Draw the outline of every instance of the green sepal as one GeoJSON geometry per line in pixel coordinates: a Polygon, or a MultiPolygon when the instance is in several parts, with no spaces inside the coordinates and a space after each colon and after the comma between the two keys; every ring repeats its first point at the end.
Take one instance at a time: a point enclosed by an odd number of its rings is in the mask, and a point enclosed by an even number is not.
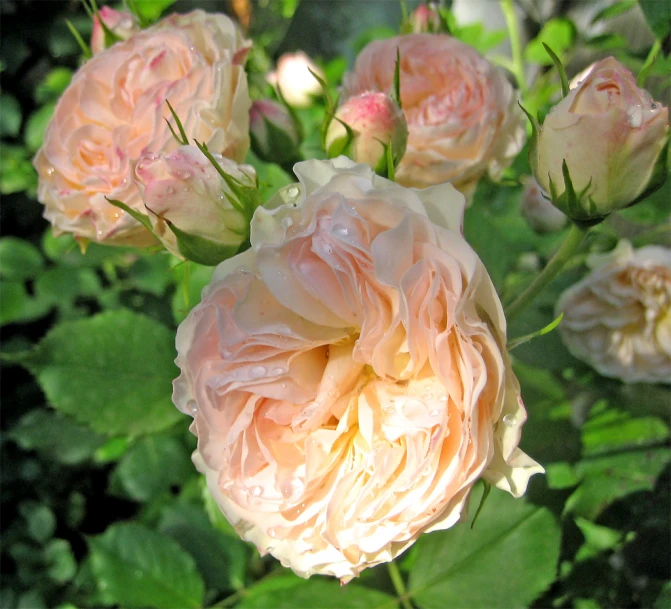
{"type": "Polygon", "coordinates": [[[169,101],[166,98],[166,102],[168,106],[172,116],[177,126],[180,135],[178,136],[170,123],[169,119],[165,118],[165,120],[175,140],[181,145],[188,145],[188,138],[184,129],[183,125],[181,121],[172,107],[169,101]]]}
{"type": "Polygon", "coordinates": [[[156,235],[151,224],[151,222],[148,216],[137,211],[131,208],[124,203],[118,200],[105,197],[110,204],[118,208],[123,210],[145,227],[155,238],[160,241],[156,235]]]}
{"type": "Polygon", "coordinates": [[[266,148],[271,153],[267,155],[261,144],[256,137],[254,132],[250,131],[251,145],[253,152],[262,160],[268,162],[273,162],[281,165],[290,164],[300,160],[300,156],[299,145],[284,131],[264,116],[263,119],[266,129],[268,140],[266,148]]]}
{"type": "Polygon", "coordinates": [[[383,147],[383,154],[374,170],[376,174],[393,181],[395,180],[395,169],[401,159],[394,159],[394,155],[391,144],[392,143],[386,144],[379,140],[377,140],[383,147]]]}
{"type": "Polygon", "coordinates": [[[531,137],[529,143],[528,158],[531,170],[534,175],[537,175],[538,159],[538,144],[541,128],[539,120],[529,113],[519,101],[518,104],[528,119],[531,125],[532,131],[531,137]]]}
{"type": "Polygon", "coordinates": [[[262,200],[258,185],[258,177],[253,186],[249,186],[232,176],[226,173],[209,151],[206,144],[193,140],[198,148],[207,158],[222,178],[230,190],[232,194],[224,193],[232,206],[246,218],[248,226],[251,221],[253,215],[256,208],[262,205],[262,200]]]}
{"type": "Polygon", "coordinates": [[[295,109],[289,104],[284,96],[279,83],[276,87],[276,91],[278,98],[280,102],[290,115],[295,131],[297,135],[298,145],[304,138],[304,132],[303,125],[297,114],[295,109]]]}
{"type": "Polygon", "coordinates": [[[352,128],[347,123],[336,117],[332,119],[342,124],[346,131],[346,135],[333,141],[329,147],[325,150],[329,158],[333,158],[342,155],[352,158],[353,154],[353,144],[356,134],[352,128]]]}
{"type": "Polygon", "coordinates": [[[181,230],[168,220],[163,218],[169,228],[176,237],[178,248],[181,254],[187,259],[202,265],[209,266],[215,266],[221,262],[235,255],[240,249],[240,245],[228,245],[217,243],[207,238],[187,233],[181,230]]]}
{"type": "Polygon", "coordinates": [[[471,523],[471,529],[473,529],[475,525],[477,519],[484,506],[486,500],[491,490],[492,485],[488,482],[483,479],[482,481],[484,485],[483,492],[478,507],[471,523]]]}
{"type": "Polygon", "coordinates": [[[82,52],[86,59],[90,59],[92,57],[92,53],[89,47],[83,39],[75,27],[69,19],[65,19],[65,23],[78,44],[82,52]]]}
{"type": "Polygon", "coordinates": [[[560,194],[550,174],[548,174],[550,194],[550,199],[553,205],[575,222],[587,226],[592,226],[601,222],[615,209],[604,213],[599,213],[596,205],[591,196],[587,196],[587,192],[590,188],[592,183],[591,179],[582,191],[576,192],[571,179],[569,169],[565,160],[562,161],[562,173],[564,184],[564,191],[560,194]]]}
{"type": "Polygon", "coordinates": [[[395,63],[393,85],[390,97],[399,108],[402,109],[402,106],[400,90],[400,51],[398,47],[397,48],[396,59],[395,63]]]}
{"type": "Polygon", "coordinates": [[[326,81],[313,71],[312,69],[308,68],[313,77],[317,80],[321,87],[323,92],[325,109],[324,116],[320,129],[322,149],[326,150],[326,137],[329,125],[335,116],[337,104],[337,99],[335,102],[331,96],[326,81]]]}
{"type": "Polygon", "coordinates": [[[510,341],[507,346],[507,350],[511,351],[519,346],[528,342],[533,339],[547,334],[557,328],[563,319],[564,314],[563,312],[549,324],[539,330],[517,338],[510,341]]]}
{"type": "Polygon", "coordinates": [[[541,43],[552,60],[559,74],[561,85],[562,93],[562,97],[566,97],[569,93],[570,89],[569,87],[569,83],[564,66],[559,58],[545,42],[541,43]]]}

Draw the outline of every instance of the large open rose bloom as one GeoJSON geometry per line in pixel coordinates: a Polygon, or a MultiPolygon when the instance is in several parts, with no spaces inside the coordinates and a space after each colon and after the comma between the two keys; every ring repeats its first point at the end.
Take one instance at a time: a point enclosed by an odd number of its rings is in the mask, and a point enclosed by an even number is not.
{"type": "Polygon", "coordinates": [[[388,92],[392,89],[397,50],[400,54],[400,93],[409,133],[405,155],[396,171],[396,181],[407,186],[424,187],[450,181],[462,192],[470,194],[479,178],[488,171],[495,175],[514,159],[524,143],[525,131],[514,90],[502,72],[467,45],[447,35],[437,34],[411,34],[372,42],[358,55],[353,72],[345,77],[345,98],[371,90],[388,92]]]}
{"type": "Polygon", "coordinates": [[[251,249],[219,265],[199,304],[179,327],[177,338],[179,377],[174,384],[174,404],[194,417],[192,429],[199,439],[194,459],[221,509],[240,535],[276,557],[300,575],[329,574],[346,581],[375,564],[392,560],[425,532],[448,528],[461,519],[474,483],[481,477],[518,497],[525,491],[529,476],[543,469],[517,448],[526,414],[505,348],[506,332],[502,308],[485,268],[460,233],[464,199],[450,184],[421,191],[405,188],[375,175],[370,168],[340,157],[331,161],[308,161],[295,165],[300,183],[284,192],[295,199],[270,210],[258,208],[251,225],[251,249]]]}
{"type": "Polygon", "coordinates": [[[226,16],[195,11],[186,15],[174,15],[96,55],[81,67],[60,99],[34,162],[39,175],[38,198],[45,206],[44,214],[56,231],[73,233],[78,238],[140,246],[152,242],[151,236],[136,220],[107,202],[106,197],[123,201],[130,207],[144,212],[140,195],[132,178],[136,161],[146,152],[160,153],[176,149],[179,145],[172,136],[165,120],[170,114],[165,100],[170,102],[182,122],[189,137],[207,143],[211,151],[239,161],[243,159],[249,146],[248,125],[249,100],[243,64],[247,44],[233,22],[226,16]]]}
{"type": "Polygon", "coordinates": [[[589,275],[563,293],[557,304],[557,312],[564,311],[564,317],[559,327],[562,338],[573,355],[588,363],[604,376],[617,378],[625,382],[671,383],[671,250],[660,246],[648,246],[635,250],[628,241],[622,240],[612,252],[602,255],[593,255],[588,258],[588,265],[593,269],[589,275]]]}

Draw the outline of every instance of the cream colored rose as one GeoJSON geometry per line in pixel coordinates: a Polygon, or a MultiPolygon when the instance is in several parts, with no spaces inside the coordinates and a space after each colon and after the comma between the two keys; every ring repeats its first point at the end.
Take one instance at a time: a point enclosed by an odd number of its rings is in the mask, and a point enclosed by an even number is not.
{"type": "Polygon", "coordinates": [[[300,184],[288,187],[281,198],[289,201],[273,209],[258,209],[252,222],[251,249],[219,265],[201,301],[177,330],[177,363],[182,372],[174,384],[174,403],[195,419],[191,430],[199,437],[194,459],[218,504],[240,535],[304,577],[321,572],[347,581],[366,568],[394,559],[423,533],[450,527],[462,518],[472,485],[481,477],[519,497],[525,491],[529,477],[543,469],[517,448],[526,414],[505,348],[506,330],[501,305],[484,266],[460,233],[465,199],[449,184],[423,190],[407,189],[375,175],[370,168],[339,157],[331,161],[307,161],[295,165],[300,184]]]}
{"type": "Polygon", "coordinates": [[[402,185],[424,187],[450,181],[461,191],[470,194],[479,178],[488,171],[496,174],[516,156],[525,141],[524,125],[513,88],[501,72],[470,47],[448,35],[436,34],[411,34],[372,42],[358,55],[353,72],[345,77],[345,98],[370,90],[389,92],[392,88],[397,49],[400,54],[400,93],[409,132],[406,152],[396,172],[396,180],[402,185]]]}
{"type": "Polygon", "coordinates": [[[628,241],[622,240],[613,251],[605,255],[592,255],[587,259],[592,272],[584,279],[564,292],[557,304],[557,313],[564,311],[564,317],[559,327],[564,342],[573,355],[594,367],[600,374],[627,382],[671,383],[671,250],[660,246],[647,246],[634,251],[628,241]]]}
{"type": "Polygon", "coordinates": [[[560,195],[565,190],[562,166],[565,160],[575,191],[580,192],[586,189],[579,210],[563,209],[576,220],[589,220],[601,218],[636,201],[650,189],[654,189],[662,183],[667,168],[656,166],[668,141],[668,108],[653,100],[646,91],[638,88],[634,76],[616,60],[610,57],[595,64],[574,79],[570,93],[550,111],[543,123],[535,150],[531,151],[530,158],[537,179],[546,192],[551,192],[550,179],[560,195]]]}
{"type": "Polygon", "coordinates": [[[39,175],[38,198],[45,206],[45,216],[59,233],[68,232],[78,237],[107,243],[142,246],[153,242],[151,236],[136,220],[107,202],[106,197],[119,200],[134,209],[143,211],[141,198],[133,179],[134,167],[140,156],[147,152],[159,153],[174,150],[179,146],[170,133],[165,118],[171,117],[165,100],[170,102],[183,123],[188,137],[207,143],[211,151],[238,161],[243,159],[248,148],[249,100],[243,62],[248,47],[234,23],[226,16],[196,11],[186,15],[174,15],[96,55],[82,66],[60,99],[34,162],[39,175]]]}
{"type": "Polygon", "coordinates": [[[276,70],[268,74],[267,79],[270,84],[279,88],[287,103],[295,107],[307,107],[311,105],[314,97],[322,93],[321,86],[311,71],[323,78],[323,73],[303,51],[292,53],[287,53],[281,56],[277,63],[276,70]]]}

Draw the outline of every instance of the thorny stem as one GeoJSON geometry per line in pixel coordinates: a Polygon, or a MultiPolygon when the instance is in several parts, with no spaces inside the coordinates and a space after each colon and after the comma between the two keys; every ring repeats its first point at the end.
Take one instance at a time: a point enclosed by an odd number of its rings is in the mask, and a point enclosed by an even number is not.
{"type": "Polygon", "coordinates": [[[581,224],[573,223],[565,240],[546,266],[536,278],[506,309],[506,317],[509,322],[528,306],[538,295],[558,274],[572,255],[574,254],[582,242],[590,227],[581,224]]]}
{"type": "Polygon", "coordinates": [[[413,609],[412,605],[408,599],[408,596],[403,579],[398,566],[395,561],[390,561],[387,565],[388,572],[395,590],[398,595],[401,605],[405,609],[413,609]]]}
{"type": "Polygon", "coordinates": [[[506,22],[511,45],[512,57],[512,70],[516,78],[521,95],[525,97],[528,91],[525,74],[525,69],[523,57],[523,50],[518,21],[513,4],[513,0],[500,0],[501,9],[504,15],[506,22]]]}

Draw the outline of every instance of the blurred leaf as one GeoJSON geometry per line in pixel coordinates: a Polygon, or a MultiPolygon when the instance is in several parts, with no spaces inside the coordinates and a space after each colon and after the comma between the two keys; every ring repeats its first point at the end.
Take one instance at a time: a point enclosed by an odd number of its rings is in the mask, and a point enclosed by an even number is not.
{"type": "Polygon", "coordinates": [[[149,436],[140,440],[129,449],[118,464],[116,472],[123,487],[130,497],[137,501],[146,501],[162,493],[170,492],[172,486],[181,484],[193,471],[188,451],[176,438],[167,436],[149,436]]]}
{"type": "Polygon", "coordinates": [[[16,137],[20,131],[22,118],[21,108],[17,100],[10,94],[4,93],[0,95],[0,137],[16,137]]]}
{"type": "Polygon", "coordinates": [[[256,171],[262,200],[265,202],[282,187],[296,182],[296,178],[285,171],[275,163],[268,163],[261,160],[250,150],[244,162],[252,165],[256,171]]]}
{"type": "Polygon", "coordinates": [[[368,29],[359,36],[356,40],[352,42],[353,51],[357,54],[361,52],[361,50],[371,42],[384,39],[391,38],[397,35],[397,30],[387,25],[380,25],[368,29]]]}
{"type": "Polygon", "coordinates": [[[576,34],[576,28],[573,22],[569,18],[560,17],[554,18],[545,23],[538,36],[528,43],[525,48],[525,59],[530,62],[540,65],[549,66],[554,63],[543,47],[543,43],[549,46],[556,55],[563,61],[565,52],[571,48],[575,40],[576,34]]]}
{"type": "Polygon", "coordinates": [[[226,535],[237,537],[238,535],[234,528],[228,521],[224,515],[210,492],[204,479],[201,479],[202,489],[202,497],[205,510],[213,527],[226,535]]]}
{"type": "Polygon", "coordinates": [[[591,21],[591,26],[600,21],[608,20],[633,8],[637,4],[637,0],[623,0],[605,7],[597,12],[591,21]]]}
{"type": "Polygon", "coordinates": [[[575,465],[575,469],[582,481],[566,502],[565,511],[593,520],[609,505],[620,498],[637,491],[652,489],[659,475],[671,459],[671,455],[666,447],[654,449],[635,450],[584,460],[575,465]]]}
{"type": "Polygon", "coordinates": [[[48,609],[40,592],[36,590],[31,590],[20,595],[16,604],[15,609],[48,609]]]}
{"type": "Polygon", "coordinates": [[[202,291],[210,282],[214,269],[213,267],[202,266],[192,262],[185,262],[174,269],[177,287],[172,300],[172,309],[174,320],[178,324],[185,319],[191,309],[200,302],[202,291]]]}
{"type": "Polygon", "coordinates": [[[0,278],[21,281],[36,277],[43,268],[43,259],[41,253],[35,246],[28,242],[15,237],[4,237],[0,239],[0,278]]]}
{"type": "Polygon", "coordinates": [[[35,101],[39,104],[43,104],[57,100],[70,83],[73,73],[70,69],[63,67],[56,67],[49,72],[41,83],[36,87],[35,94],[35,101]]]}
{"type": "Polygon", "coordinates": [[[54,539],[44,548],[44,556],[47,568],[46,572],[50,579],[59,584],[64,584],[72,580],[77,571],[77,563],[69,542],[63,539],[54,539]]]}
{"type": "Polygon", "coordinates": [[[25,143],[29,151],[36,152],[42,144],[45,131],[55,109],[56,102],[52,102],[46,104],[31,114],[27,121],[24,137],[25,143]]]}
{"type": "Polygon", "coordinates": [[[30,190],[36,186],[37,182],[37,175],[32,165],[29,152],[23,146],[10,145],[3,143],[0,147],[0,194],[6,195],[12,193],[30,190]]]}
{"type": "Polygon", "coordinates": [[[99,463],[106,463],[118,460],[120,458],[126,453],[130,445],[130,439],[122,435],[122,437],[113,438],[109,440],[95,452],[95,461],[99,463]]]}
{"type": "Polygon", "coordinates": [[[174,282],[175,278],[174,272],[171,268],[171,258],[161,253],[151,255],[149,254],[141,256],[129,269],[129,279],[131,283],[136,289],[147,292],[156,296],[162,296],[165,292],[168,286],[174,282]]]}
{"type": "Polygon", "coordinates": [[[194,608],[202,607],[204,592],[204,584],[190,555],[186,553],[171,539],[137,524],[117,523],[112,525],[101,535],[89,539],[92,566],[101,594],[102,601],[107,605],[120,605],[132,608],[151,607],[159,609],[194,608]]]}
{"type": "MultiPolygon", "coordinates": [[[[551,513],[547,510],[514,498],[502,491],[494,491],[480,514],[477,526],[473,529],[466,523],[460,523],[447,530],[423,535],[416,543],[419,548],[417,558],[410,575],[409,590],[416,603],[424,609],[463,609],[485,607],[491,609],[527,606],[547,588],[555,578],[560,546],[560,530],[551,513]]],[[[469,521],[476,507],[476,501],[470,501],[469,521]]]]}
{"type": "Polygon", "coordinates": [[[306,581],[292,574],[287,574],[266,579],[250,587],[240,603],[236,606],[242,609],[301,609],[374,609],[380,607],[387,607],[391,609],[397,606],[395,598],[383,592],[351,583],[341,586],[337,580],[321,578],[316,575],[306,581]]]}
{"type": "Polygon", "coordinates": [[[35,450],[44,455],[61,463],[69,465],[80,463],[91,457],[94,452],[103,442],[103,438],[65,415],[54,411],[43,409],[35,409],[26,414],[7,432],[7,437],[14,441],[24,450],[35,450]]]}
{"type": "Polygon", "coordinates": [[[163,509],[158,527],[159,531],[171,537],[194,558],[199,571],[202,575],[208,588],[221,591],[241,589],[245,584],[247,565],[250,547],[234,533],[232,537],[214,529],[203,509],[195,505],[183,503],[174,503],[163,509]]]}
{"type": "Polygon", "coordinates": [[[73,269],[65,267],[57,267],[46,270],[35,282],[35,289],[36,297],[42,302],[51,306],[56,306],[64,308],[70,308],[77,297],[84,296],[96,296],[102,288],[99,278],[92,269],[73,269]]]}
{"type": "Polygon", "coordinates": [[[546,478],[549,489],[562,489],[574,487],[579,483],[580,478],[573,468],[573,466],[568,463],[562,462],[551,463],[546,466],[546,478]]]}
{"type": "Polygon", "coordinates": [[[25,501],[19,505],[19,511],[26,521],[29,535],[36,541],[40,543],[46,542],[54,533],[56,526],[56,518],[51,508],[45,504],[34,501],[25,501]]]}
{"type": "Polygon", "coordinates": [[[584,543],[578,551],[575,558],[577,562],[592,558],[602,552],[608,550],[616,549],[621,543],[624,537],[622,532],[603,526],[597,525],[587,519],[576,517],[575,522],[581,531],[585,539],[584,543]]]}
{"type": "Polygon", "coordinates": [[[661,593],[653,605],[653,609],[668,609],[671,605],[671,580],[664,585],[661,593]]]}
{"type": "Polygon", "coordinates": [[[658,39],[663,39],[669,34],[671,27],[671,6],[668,2],[660,1],[639,0],[639,5],[643,13],[650,28],[658,39]]]}
{"type": "Polygon", "coordinates": [[[628,41],[623,35],[614,33],[606,33],[592,37],[584,41],[586,46],[587,46],[594,50],[609,51],[617,49],[626,49],[629,45],[628,41]]]}
{"type": "Polygon", "coordinates": [[[136,0],[135,5],[143,21],[147,23],[152,23],[159,19],[163,12],[177,0],[136,0]]]}
{"type": "Polygon", "coordinates": [[[87,319],[63,323],[57,326],[43,339],[35,350],[21,361],[36,377],[51,404],[59,410],[90,426],[99,433],[110,435],[136,435],[162,430],[183,417],[171,403],[171,383],[177,372],[173,362],[175,354],[173,331],[146,317],[124,310],[103,313],[87,319]]]}

